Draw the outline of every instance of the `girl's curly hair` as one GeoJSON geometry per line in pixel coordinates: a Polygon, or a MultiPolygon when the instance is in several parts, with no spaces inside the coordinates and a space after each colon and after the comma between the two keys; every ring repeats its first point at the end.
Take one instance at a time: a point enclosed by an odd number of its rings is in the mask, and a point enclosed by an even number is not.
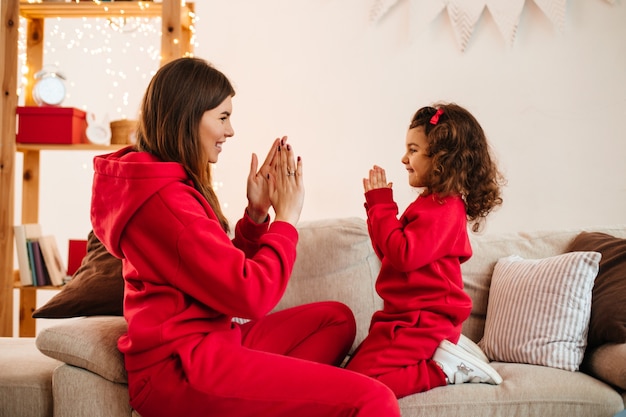
{"type": "Polygon", "coordinates": [[[505,180],[492,157],[489,145],[483,130],[477,120],[465,109],[453,103],[442,103],[432,107],[425,107],[418,110],[412,118],[410,129],[422,126],[429,143],[429,155],[432,159],[432,169],[427,182],[427,191],[440,197],[451,195],[460,195],[464,201],[468,220],[472,224],[472,231],[476,232],[480,230],[488,214],[496,207],[502,204],[501,186],[505,184],[505,180]]]}

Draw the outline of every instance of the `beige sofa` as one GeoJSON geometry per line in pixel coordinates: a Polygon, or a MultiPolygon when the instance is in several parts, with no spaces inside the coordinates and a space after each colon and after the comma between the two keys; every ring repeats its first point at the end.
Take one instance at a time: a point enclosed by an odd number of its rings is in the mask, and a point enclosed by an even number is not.
{"type": "MultiPolygon", "coordinates": [[[[599,372],[603,375],[617,373],[618,379],[626,373],[625,346],[616,345],[608,349],[598,349],[593,358],[584,358],[590,369],[588,373],[568,371],[545,366],[514,363],[491,362],[504,380],[501,385],[469,384],[442,387],[400,399],[403,417],[464,416],[611,417],[624,409],[625,395],[589,373],[599,372]]],[[[51,381],[53,413],[54,417],[120,417],[137,416],[129,406],[125,372],[121,356],[116,347],[117,338],[126,330],[124,318],[111,316],[77,318],[43,330],[36,339],[36,347],[50,359],[46,366],[54,368],[51,381]]],[[[364,220],[356,218],[314,221],[301,224],[298,258],[288,289],[277,309],[313,301],[330,299],[343,301],[354,310],[358,326],[356,345],[366,335],[370,315],[382,305],[373,288],[380,264],[372,249],[364,220]]],[[[473,312],[463,327],[463,334],[478,342],[483,335],[493,267],[498,259],[515,253],[526,258],[541,258],[561,254],[580,230],[523,234],[499,234],[471,235],[475,255],[463,267],[465,285],[474,302],[473,312]]],[[[22,414],[20,406],[28,399],[15,398],[14,392],[11,404],[2,404],[5,410],[0,416],[51,415],[49,410],[38,414],[22,414]]],[[[612,228],[592,229],[620,237],[626,237],[626,225],[612,228]]]]}

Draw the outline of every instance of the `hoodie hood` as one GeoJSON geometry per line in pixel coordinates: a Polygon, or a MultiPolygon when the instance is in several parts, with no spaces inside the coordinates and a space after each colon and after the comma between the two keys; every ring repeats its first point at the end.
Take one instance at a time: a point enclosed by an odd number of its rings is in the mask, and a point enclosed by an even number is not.
{"type": "Polygon", "coordinates": [[[94,176],[92,192],[91,215],[91,221],[94,232],[110,253],[119,258],[124,258],[120,246],[120,239],[129,220],[142,206],[149,199],[160,190],[169,185],[176,182],[191,182],[181,164],[173,162],[163,162],[149,153],[136,151],[131,147],[126,147],[114,153],[95,157],[94,162],[94,176]]]}

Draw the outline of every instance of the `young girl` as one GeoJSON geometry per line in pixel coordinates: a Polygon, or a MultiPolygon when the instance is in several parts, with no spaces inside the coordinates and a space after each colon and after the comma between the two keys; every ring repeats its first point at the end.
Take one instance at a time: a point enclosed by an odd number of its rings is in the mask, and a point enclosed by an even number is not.
{"type": "Polygon", "coordinates": [[[233,87],[225,75],[198,58],[182,58],[162,66],[151,81],[144,97],[136,145],[95,159],[91,218],[94,231],[110,253],[122,259],[125,284],[124,315],[129,327],[117,344],[124,356],[131,404],[143,417],[166,416],[206,417],[271,416],[359,416],[363,417],[400,416],[397,400],[390,389],[378,381],[338,367],[355,339],[354,317],[345,305],[334,302],[315,303],[266,315],[277,304],[285,289],[295,261],[298,235],[295,227],[302,208],[304,193],[302,163],[284,139],[275,141],[263,165],[257,170],[257,157],[253,154],[247,182],[248,205],[242,219],[236,225],[232,242],[227,233],[229,224],[222,213],[211,183],[210,164],[216,163],[228,139],[235,135],[231,123],[233,87]],[[252,320],[242,325],[233,322],[233,316],[252,320]],[[275,218],[270,224],[269,207],[274,208],[275,218]]]}
{"type": "Polygon", "coordinates": [[[436,107],[423,107],[413,116],[406,138],[406,151],[402,159],[408,174],[408,185],[424,189],[419,196],[397,220],[398,208],[393,199],[392,189],[382,168],[375,166],[363,181],[370,237],[375,251],[383,263],[375,286],[384,303],[384,308],[373,315],[368,335],[358,348],[346,368],[371,376],[383,382],[392,389],[398,398],[451,383],[476,382],[499,384],[502,378],[486,361],[479,348],[464,338],[466,349],[456,345],[460,337],[462,324],[471,312],[471,298],[464,292],[460,265],[472,255],[467,229],[468,221],[473,224],[472,230],[477,231],[491,210],[502,203],[500,192],[502,178],[489,152],[489,146],[481,126],[467,110],[455,104],[443,104],[436,107]]]}

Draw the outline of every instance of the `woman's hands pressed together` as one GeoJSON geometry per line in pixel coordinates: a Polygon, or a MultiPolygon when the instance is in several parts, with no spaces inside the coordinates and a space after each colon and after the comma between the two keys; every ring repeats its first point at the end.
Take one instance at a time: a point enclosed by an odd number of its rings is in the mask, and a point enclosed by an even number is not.
{"type": "Polygon", "coordinates": [[[304,201],[304,187],[302,175],[302,161],[300,157],[296,159],[291,145],[286,144],[286,138],[282,139],[273,158],[275,162],[271,164],[271,171],[269,177],[269,198],[276,215],[276,220],[287,222],[295,226],[299,219],[304,201]]]}
{"type": "Polygon", "coordinates": [[[247,211],[249,216],[257,223],[262,223],[267,217],[271,203],[269,197],[269,189],[268,176],[270,172],[271,166],[280,143],[284,140],[286,141],[286,136],[281,139],[275,139],[270,149],[262,166],[257,171],[258,165],[258,158],[254,152],[252,155],[250,170],[247,181],[247,194],[248,204],[247,211]]]}
{"type": "Polygon", "coordinates": [[[247,184],[248,214],[255,222],[260,223],[265,221],[270,207],[273,207],[276,215],[276,220],[288,222],[295,226],[299,218],[304,202],[304,187],[302,175],[302,162],[300,158],[295,158],[291,145],[287,144],[287,136],[274,141],[263,164],[258,170],[258,160],[256,154],[252,154],[251,166],[247,184]]]}

